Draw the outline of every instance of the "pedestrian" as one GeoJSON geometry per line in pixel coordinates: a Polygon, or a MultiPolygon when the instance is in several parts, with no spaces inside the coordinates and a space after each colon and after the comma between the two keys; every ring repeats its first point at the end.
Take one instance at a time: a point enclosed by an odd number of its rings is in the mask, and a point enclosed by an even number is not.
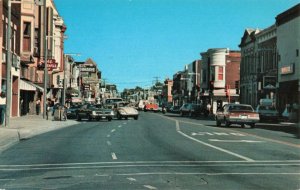
{"type": "Polygon", "coordinates": [[[36,114],[39,115],[40,113],[40,99],[37,99],[36,102],[36,114]]]}
{"type": "Polygon", "coordinates": [[[209,116],[211,113],[211,106],[209,102],[207,105],[207,110],[209,116]]]}

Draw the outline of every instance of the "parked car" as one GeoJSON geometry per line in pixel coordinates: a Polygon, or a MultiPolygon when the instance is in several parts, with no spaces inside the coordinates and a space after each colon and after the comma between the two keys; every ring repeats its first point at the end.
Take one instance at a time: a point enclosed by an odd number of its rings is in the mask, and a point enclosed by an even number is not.
{"type": "Polygon", "coordinates": [[[159,107],[158,104],[154,103],[146,103],[144,107],[144,111],[146,112],[147,111],[151,111],[158,112],[159,111],[159,107]]]}
{"type": "Polygon", "coordinates": [[[226,104],[216,112],[215,118],[217,127],[222,125],[220,124],[224,123],[226,127],[228,127],[232,124],[238,124],[243,127],[246,125],[250,125],[252,129],[256,126],[254,125],[259,122],[259,113],[255,112],[251,105],[243,104],[226,104]]]}
{"type": "Polygon", "coordinates": [[[171,106],[170,111],[172,113],[180,113],[180,106],[171,106]]]}
{"type": "Polygon", "coordinates": [[[285,109],[282,114],[282,117],[283,121],[290,122],[299,122],[299,118],[300,114],[299,111],[299,106],[296,104],[292,105],[287,105],[285,109]]]}
{"type": "Polygon", "coordinates": [[[114,104],[115,106],[114,111],[117,118],[120,119],[124,118],[127,119],[130,117],[134,118],[136,120],[138,119],[139,113],[134,107],[132,107],[128,106],[128,103],[124,102],[118,102],[114,104]]]}
{"type": "Polygon", "coordinates": [[[191,116],[195,116],[196,114],[197,107],[196,104],[188,103],[185,104],[184,103],[180,109],[180,115],[182,116],[187,115],[191,117],[191,116]]]}
{"type": "Polygon", "coordinates": [[[76,115],[77,111],[81,106],[81,104],[76,104],[72,105],[68,108],[67,113],[67,117],[68,119],[72,118],[76,118],[76,115]]]}
{"type": "Polygon", "coordinates": [[[279,117],[279,113],[274,106],[270,106],[258,105],[256,109],[256,111],[259,115],[261,123],[263,121],[276,121],[274,122],[278,121],[279,117]]]}
{"type": "Polygon", "coordinates": [[[77,110],[76,117],[79,122],[82,119],[87,119],[90,121],[94,119],[99,120],[104,119],[108,119],[106,120],[111,121],[114,116],[114,113],[112,109],[109,109],[99,104],[98,105],[88,104],[84,104],[77,110]]]}

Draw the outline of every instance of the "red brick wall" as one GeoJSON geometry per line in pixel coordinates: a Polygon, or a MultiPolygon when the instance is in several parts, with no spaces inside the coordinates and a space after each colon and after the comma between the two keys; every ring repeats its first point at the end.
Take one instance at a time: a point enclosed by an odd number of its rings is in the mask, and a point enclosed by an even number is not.
{"type": "Polygon", "coordinates": [[[230,89],[235,88],[235,81],[239,81],[240,79],[240,69],[241,53],[236,51],[232,52],[230,52],[229,55],[226,56],[226,75],[225,77],[226,85],[230,85],[230,89]]]}

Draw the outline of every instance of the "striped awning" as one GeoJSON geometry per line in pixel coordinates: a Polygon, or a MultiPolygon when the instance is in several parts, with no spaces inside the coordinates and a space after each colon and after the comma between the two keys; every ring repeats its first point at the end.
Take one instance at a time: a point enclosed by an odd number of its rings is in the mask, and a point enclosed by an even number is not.
{"type": "Polygon", "coordinates": [[[20,90],[31,91],[35,91],[39,90],[37,91],[42,91],[43,93],[44,89],[43,88],[29,81],[28,81],[21,79],[20,80],[20,90]]]}

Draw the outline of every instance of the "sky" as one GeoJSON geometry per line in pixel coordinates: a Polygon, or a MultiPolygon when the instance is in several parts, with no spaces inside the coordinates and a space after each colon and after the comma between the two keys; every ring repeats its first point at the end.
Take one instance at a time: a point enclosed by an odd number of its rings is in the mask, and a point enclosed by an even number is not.
{"type": "Polygon", "coordinates": [[[201,59],[200,53],[212,48],[229,48],[233,50],[239,50],[239,44],[246,28],[255,28],[264,29],[274,24],[276,16],[297,4],[300,0],[54,0],[58,13],[63,19],[67,27],[65,45],[65,53],[75,53],[80,55],[73,58],[77,61],[84,61],[90,57],[102,72],[102,78],[108,83],[116,84],[120,92],[125,88],[133,88],[137,86],[146,88],[152,86],[156,79],[163,81],[167,78],[172,79],[175,73],[183,70],[185,65],[192,63],[194,60],[201,59]]]}

